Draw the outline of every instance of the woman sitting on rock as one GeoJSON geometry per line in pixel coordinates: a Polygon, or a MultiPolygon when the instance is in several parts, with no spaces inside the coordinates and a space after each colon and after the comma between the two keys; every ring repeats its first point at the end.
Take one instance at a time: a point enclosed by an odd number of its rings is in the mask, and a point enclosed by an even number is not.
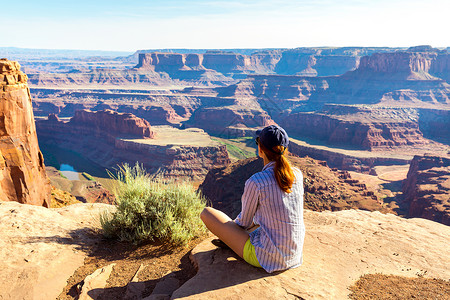
{"type": "Polygon", "coordinates": [[[201,214],[201,218],[209,230],[247,262],[255,267],[261,267],[268,272],[283,270],[299,266],[302,262],[302,252],[305,230],[303,219],[303,177],[300,170],[291,166],[286,158],[289,139],[284,129],[274,124],[257,133],[258,155],[264,159],[264,166],[261,172],[256,173],[246,181],[242,201],[242,210],[234,221],[221,211],[209,207],[205,208],[201,214]],[[255,231],[249,232],[255,225],[259,226],[255,231]]]}

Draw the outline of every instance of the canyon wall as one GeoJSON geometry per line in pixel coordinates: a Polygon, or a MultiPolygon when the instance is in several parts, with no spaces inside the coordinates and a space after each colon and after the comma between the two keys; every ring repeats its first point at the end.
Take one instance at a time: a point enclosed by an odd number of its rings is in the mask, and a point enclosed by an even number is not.
{"type": "Polygon", "coordinates": [[[377,156],[370,156],[346,154],[338,151],[333,151],[334,149],[330,148],[316,147],[291,139],[289,146],[289,152],[300,157],[310,157],[317,160],[324,161],[331,167],[341,170],[353,171],[373,175],[377,175],[374,167],[381,165],[405,165],[409,163],[409,160],[405,158],[385,157],[381,154],[377,156]]]}
{"type": "Polygon", "coordinates": [[[76,71],[64,73],[40,73],[30,74],[29,79],[30,86],[51,87],[80,86],[91,86],[95,88],[107,86],[109,87],[120,86],[125,86],[129,85],[134,86],[146,86],[150,85],[155,86],[165,86],[174,84],[173,80],[166,75],[155,72],[151,72],[147,70],[143,72],[134,69],[118,70],[99,69],[97,70],[76,71]]]}
{"type": "Polygon", "coordinates": [[[227,136],[232,132],[235,127],[242,128],[244,131],[248,128],[263,127],[274,124],[274,123],[268,114],[262,110],[250,109],[243,107],[238,107],[229,106],[225,107],[202,108],[195,110],[192,117],[186,125],[190,127],[198,127],[207,131],[208,133],[221,136],[227,136]]]}
{"type": "Polygon", "coordinates": [[[36,122],[39,138],[47,144],[54,144],[61,148],[70,149],[106,168],[112,168],[124,163],[134,164],[138,161],[149,172],[153,174],[158,173],[167,178],[201,180],[212,166],[225,166],[230,163],[226,147],[213,143],[197,145],[195,141],[200,133],[203,138],[204,133],[194,129],[183,131],[171,128],[172,136],[164,137],[164,130],[154,131],[148,122],[131,114],[108,111],[91,112],[87,111],[77,111],[74,116],[67,122],[60,121],[55,115],[50,115],[47,120],[41,120],[36,122]],[[192,140],[184,144],[180,144],[178,139],[184,135],[192,135],[192,140]],[[174,130],[180,137],[173,135],[174,130]]]}
{"type": "Polygon", "coordinates": [[[27,76],[20,71],[20,65],[16,62],[0,59],[0,187],[0,200],[5,201],[16,201],[22,203],[38,205],[42,205],[46,207],[50,207],[50,192],[51,188],[49,180],[46,174],[42,153],[40,151],[37,138],[32,106],[32,102],[27,83],[27,76]]]}
{"type": "Polygon", "coordinates": [[[314,112],[304,112],[292,113],[281,120],[281,125],[293,136],[306,137],[325,142],[330,145],[342,145],[355,147],[361,149],[370,150],[404,146],[425,145],[429,143],[423,136],[413,110],[406,112],[402,109],[369,108],[333,105],[325,105],[321,110],[314,112]]]}
{"type": "Polygon", "coordinates": [[[80,135],[93,135],[99,137],[103,137],[107,136],[114,139],[117,137],[131,137],[147,139],[155,138],[155,134],[151,129],[150,123],[143,119],[137,117],[130,113],[118,113],[110,110],[106,110],[95,112],[84,110],[78,110],[71,119],[69,126],[76,127],[80,135]]]}
{"type": "Polygon", "coordinates": [[[419,109],[419,127],[425,136],[431,139],[435,139],[444,143],[450,144],[450,109],[443,110],[435,109],[427,109],[419,109]]]}
{"type": "Polygon", "coordinates": [[[385,149],[428,144],[429,138],[443,142],[448,136],[448,114],[450,102],[450,85],[444,79],[449,72],[447,52],[425,47],[417,47],[400,51],[370,48],[314,48],[262,51],[247,55],[220,51],[203,53],[143,53],[135,72],[152,72],[170,74],[180,72],[216,72],[227,76],[246,75],[245,79],[224,87],[196,88],[192,87],[181,90],[139,91],[135,90],[111,91],[65,91],[37,89],[36,94],[43,98],[36,102],[36,114],[56,113],[61,117],[73,116],[75,110],[88,108],[92,110],[110,109],[121,112],[129,112],[149,121],[154,125],[176,124],[180,126],[201,128],[215,135],[228,136],[244,136],[253,129],[276,123],[283,125],[298,138],[313,138],[330,145],[347,146],[367,150],[385,149]],[[341,64],[357,69],[338,76],[252,75],[275,72],[293,74],[300,73],[287,71],[288,65],[294,70],[309,70],[315,73],[319,68],[319,62],[323,63],[323,68],[343,68],[341,64]],[[410,117],[401,107],[412,108],[414,116],[410,117]],[[338,108],[330,110],[328,103],[335,103],[338,108]],[[351,106],[358,107],[352,111],[351,106]]]}
{"type": "MultiPolygon", "coordinates": [[[[370,56],[361,57],[358,67],[353,71],[349,71],[338,76],[320,76],[312,77],[308,76],[290,75],[295,73],[291,73],[287,76],[277,74],[271,75],[257,75],[249,74],[246,80],[254,84],[254,94],[261,99],[267,99],[280,105],[288,99],[293,106],[300,101],[312,104],[332,103],[353,104],[361,104],[392,103],[401,102],[407,105],[417,105],[422,103],[450,105],[450,86],[448,80],[450,72],[449,58],[450,54],[438,52],[420,52],[402,51],[396,52],[374,53],[370,56]]],[[[309,58],[304,58],[308,60],[305,66],[308,72],[313,72],[311,66],[316,63],[309,58]]]]}
{"type": "Polygon", "coordinates": [[[214,71],[231,78],[242,79],[248,74],[268,74],[291,75],[320,76],[331,76],[343,74],[358,67],[360,56],[372,54],[376,51],[383,52],[391,52],[399,49],[393,48],[327,48],[299,48],[295,49],[261,50],[250,53],[244,53],[224,51],[210,51],[194,53],[179,51],[162,52],[138,53],[139,61],[135,69],[169,73],[170,77],[181,79],[187,75],[181,75],[194,71],[201,72],[214,71]]]}
{"type": "Polygon", "coordinates": [[[117,139],[114,146],[113,155],[116,162],[127,162],[132,164],[137,161],[142,164],[152,174],[156,173],[161,175],[165,178],[169,178],[177,180],[183,179],[202,180],[210,169],[216,167],[224,167],[230,163],[227,150],[225,145],[209,146],[181,145],[159,145],[145,144],[128,140],[117,139]]]}
{"type": "Polygon", "coordinates": [[[450,156],[443,156],[425,155],[423,156],[415,156],[411,163],[407,178],[403,184],[403,188],[404,200],[409,207],[409,217],[420,217],[436,221],[450,226],[450,156]]]}
{"type": "Polygon", "coordinates": [[[353,75],[363,76],[365,74],[375,77],[380,75],[384,76],[387,74],[397,75],[398,78],[410,80],[423,80],[438,79],[432,75],[442,76],[445,81],[450,71],[449,64],[449,60],[450,54],[434,52],[417,52],[409,51],[407,52],[381,53],[375,53],[370,56],[366,56],[361,58],[358,70],[353,75]]]}

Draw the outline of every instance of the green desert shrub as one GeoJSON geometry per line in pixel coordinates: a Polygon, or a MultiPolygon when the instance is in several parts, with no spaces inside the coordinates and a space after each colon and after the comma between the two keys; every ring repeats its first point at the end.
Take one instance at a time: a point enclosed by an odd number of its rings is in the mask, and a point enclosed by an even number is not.
{"type": "Polygon", "coordinates": [[[136,244],[147,241],[159,240],[168,242],[174,245],[184,245],[192,239],[201,235],[207,231],[199,217],[200,213],[206,205],[206,201],[199,193],[194,190],[193,186],[187,183],[166,182],[148,175],[142,167],[137,164],[133,167],[124,164],[114,177],[117,181],[115,192],[117,204],[117,210],[113,213],[102,212],[100,219],[104,234],[107,238],[117,238],[122,241],[128,241],[136,244]]]}

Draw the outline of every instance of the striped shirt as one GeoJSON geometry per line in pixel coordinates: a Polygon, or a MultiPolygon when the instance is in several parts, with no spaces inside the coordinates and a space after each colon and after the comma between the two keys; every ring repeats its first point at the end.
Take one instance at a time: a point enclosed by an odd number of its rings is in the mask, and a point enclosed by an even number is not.
{"type": "Polygon", "coordinates": [[[262,171],[255,174],[248,179],[245,184],[244,192],[242,196],[242,209],[240,213],[234,221],[239,225],[245,228],[249,227],[254,223],[260,226],[258,229],[250,233],[250,240],[255,249],[256,256],[261,266],[269,273],[279,270],[283,270],[296,267],[302,264],[302,252],[305,233],[305,229],[303,219],[303,176],[300,170],[294,167],[293,168],[296,179],[291,189],[292,193],[286,193],[280,189],[276,180],[274,173],[274,168],[275,162],[270,162],[264,166],[262,171]]]}

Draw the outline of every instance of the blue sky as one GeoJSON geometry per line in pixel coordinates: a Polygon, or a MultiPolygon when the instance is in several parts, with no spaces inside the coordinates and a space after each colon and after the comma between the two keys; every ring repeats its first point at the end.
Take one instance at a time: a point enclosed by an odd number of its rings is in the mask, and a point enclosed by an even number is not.
{"type": "Polygon", "coordinates": [[[0,47],[11,46],[29,48],[105,50],[134,51],[140,49],[171,48],[287,48],[313,46],[405,46],[430,44],[436,47],[450,46],[448,31],[450,27],[450,0],[338,0],[243,0],[203,0],[181,1],[177,0],[151,1],[81,0],[77,1],[51,0],[32,1],[28,0],[14,1],[1,0],[2,16],[0,20],[1,32],[0,47]]]}

